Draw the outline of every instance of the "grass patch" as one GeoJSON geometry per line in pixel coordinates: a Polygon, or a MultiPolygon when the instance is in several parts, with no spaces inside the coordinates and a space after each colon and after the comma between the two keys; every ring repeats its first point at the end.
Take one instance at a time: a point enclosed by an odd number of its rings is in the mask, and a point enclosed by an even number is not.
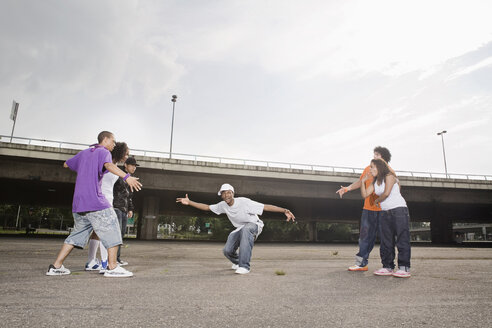
{"type": "Polygon", "coordinates": [[[332,255],[335,256],[339,255],[338,254],[338,251],[332,251],[332,255]]]}
{"type": "Polygon", "coordinates": [[[283,276],[287,274],[282,270],[276,270],[275,273],[276,275],[281,276],[283,276]]]}

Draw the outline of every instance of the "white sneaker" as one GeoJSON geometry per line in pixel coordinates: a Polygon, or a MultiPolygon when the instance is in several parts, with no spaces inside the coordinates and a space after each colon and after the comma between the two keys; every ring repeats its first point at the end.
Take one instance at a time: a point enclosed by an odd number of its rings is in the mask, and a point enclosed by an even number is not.
{"type": "Polygon", "coordinates": [[[372,272],[375,274],[373,275],[384,276],[391,276],[393,274],[393,270],[389,268],[382,268],[372,272]]]}
{"type": "Polygon", "coordinates": [[[108,268],[104,274],[104,277],[117,278],[128,277],[132,277],[133,275],[133,273],[129,271],[118,265],[112,270],[111,270],[108,268]]]}
{"type": "Polygon", "coordinates": [[[239,265],[237,264],[232,264],[231,269],[233,270],[237,270],[239,267],[239,265]]]}
{"type": "Polygon", "coordinates": [[[250,270],[243,267],[238,267],[236,271],[234,272],[237,274],[246,274],[250,272],[250,270]]]}
{"type": "Polygon", "coordinates": [[[94,260],[93,258],[90,262],[86,263],[85,268],[86,271],[96,271],[100,269],[100,264],[98,259],[96,257],[94,260]]]}
{"type": "Polygon", "coordinates": [[[50,276],[61,275],[67,275],[71,273],[69,269],[66,269],[63,265],[59,268],[55,268],[53,264],[50,264],[48,271],[47,270],[46,275],[50,276]]]}
{"type": "Polygon", "coordinates": [[[399,270],[397,271],[392,274],[394,277],[405,278],[409,278],[411,275],[409,271],[401,270],[399,270]]]}

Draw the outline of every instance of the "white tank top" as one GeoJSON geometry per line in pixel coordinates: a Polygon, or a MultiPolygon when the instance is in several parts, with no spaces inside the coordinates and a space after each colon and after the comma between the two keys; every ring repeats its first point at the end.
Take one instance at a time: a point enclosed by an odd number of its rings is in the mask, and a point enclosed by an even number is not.
{"type": "MultiPolygon", "coordinates": [[[[380,204],[382,210],[389,210],[394,209],[400,207],[407,207],[405,199],[401,195],[399,186],[397,181],[393,186],[389,196],[382,202],[380,204]]],[[[374,190],[375,194],[379,196],[384,193],[385,187],[385,183],[383,179],[381,185],[377,185],[377,180],[374,184],[374,190]]]]}
{"type": "Polygon", "coordinates": [[[115,182],[120,178],[116,175],[110,172],[106,172],[103,176],[101,184],[101,190],[103,194],[112,207],[113,205],[113,198],[114,200],[113,193],[113,189],[115,182]]]}

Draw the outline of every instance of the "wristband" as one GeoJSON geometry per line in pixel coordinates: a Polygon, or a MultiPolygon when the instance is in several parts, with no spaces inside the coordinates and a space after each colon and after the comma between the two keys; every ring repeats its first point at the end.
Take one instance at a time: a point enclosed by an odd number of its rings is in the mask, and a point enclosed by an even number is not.
{"type": "Polygon", "coordinates": [[[123,179],[125,182],[130,176],[129,172],[128,175],[127,173],[123,179]]]}

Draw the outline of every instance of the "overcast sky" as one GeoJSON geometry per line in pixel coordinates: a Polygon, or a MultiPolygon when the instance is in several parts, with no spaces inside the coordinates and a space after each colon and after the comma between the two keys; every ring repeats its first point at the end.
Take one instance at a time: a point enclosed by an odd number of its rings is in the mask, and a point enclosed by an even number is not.
{"type": "Polygon", "coordinates": [[[178,95],[174,127],[173,152],[336,166],[363,167],[369,163],[375,145],[387,146],[393,154],[392,167],[398,170],[444,172],[441,138],[435,134],[444,129],[448,172],[492,174],[492,1],[366,1],[287,1],[230,1],[125,1],[44,1],[2,0],[0,6],[0,134],[10,135],[13,123],[9,118],[13,98],[20,104],[14,136],[92,143],[101,130],[113,131],[118,141],[127,141],[130,148],[169,151],[172,110],[171,95],[178,95]]]}

